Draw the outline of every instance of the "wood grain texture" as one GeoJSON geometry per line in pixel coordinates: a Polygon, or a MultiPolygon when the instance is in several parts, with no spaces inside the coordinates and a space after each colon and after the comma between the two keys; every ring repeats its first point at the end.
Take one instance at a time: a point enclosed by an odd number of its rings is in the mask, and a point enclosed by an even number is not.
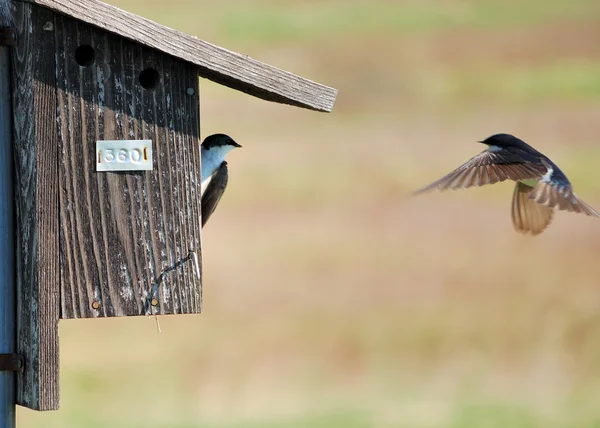
{"type": "Polygon", "coordinates": [[[337,94],[337,90],[320,84],[258,61],[247,56],[233,52],[156,23],[149,20],[96,0],[22,0],[42,6],[107,31],[189,62],[198,66],[200,75],[218,83],[266,100],[327,112],[331,111],[337,94]]]}
{"type": "Polygon", "coordinates": [[[13,137],[10,70],[10,49],[5,46],[0,46],[0,276],[2,280],[0,284],[0,366],[8,370],[0,371],[0,427],[14,428],[16,423],[15,399],[16,371],[20,359],[15,357],[16,349],[16,283],[14,269],[15,262],[14,253],[15,248],[14,233],[15,220],[14,213],[14,176],[13,169],[14,159],[12,147],[13,137]]]}
{"type": "Polygon", "coordinates": [[[17,315],[17,352],[25,356],[25,370],[17,378],[17,403],[37,410],[57,410],[59,403],[59,389],[58,326],[59,318],[58,177],[57,173],[58,145],[56,130],[56,89],[54,52],[54,38],[43,29],[54,20],[52,12],[26,4],[18,4],[14,18],[19,34],[19,44],[13,51],[13,67],[12,71],[14,130],[16,229],[17,315]]]}
{"type": "Polygon", "coordinates": [[[198,76],[195,66],[57,14],[55,24],[58,101],[57,105],[59,133],[62,148],[59,158],[60,196],[61,318],[69,318],[182,313],[199,313],[201,309],[201,280],[196,278],[191,250],[201,261],[199,115],[198,76]],[[96,172],[96,140],[149,139],[153,141],[153,170],[130,172],[96,172]],[[144,89],[139,82],[140,73],[147,68],[156,69],[161,80],[153,90],[144,89]],[[95,52],[95,62],[88,66],[79,66],[74,52],[81,45],[91,46],[95,52]],[[152,295],[157,298],[157,306],[151,306],[152,295]]]}
{"type": "Polygon", "coordinates": [[[11,17],[12,13],[11,0],[0,0],[0,26],[10,26],[11,24],[11,17]]]}

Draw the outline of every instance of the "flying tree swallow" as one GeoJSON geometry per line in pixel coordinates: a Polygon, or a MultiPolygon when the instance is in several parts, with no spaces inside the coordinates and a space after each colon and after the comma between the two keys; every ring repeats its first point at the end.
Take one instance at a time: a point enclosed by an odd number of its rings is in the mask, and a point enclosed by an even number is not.
{"type": "Polygon", "coordinates": [[[228,182],[228,173],[227,162],[224,160],[226,155],[232,150],[241,146],[230,137],[224,134],[214,134],[205,138],[201,145],[201,205],[202,227],[204,226],[216,208],[224,192],[228,182]]]}
{"type": "Polygon", "coordinates": [[[489,147],[447,175],[414,193],[418,194],[432,190],[452,190],[497,183],[508,179],[516,182],[512,203],[512,221],[515,229],[520,233],[538,235],[549,225],[553,218],[554,208],[599,217],[599,213],[575,195],[570,182],[561,170],[547,157],[523,141],[509,134],[495,134],[480,142],[489,147]]]}

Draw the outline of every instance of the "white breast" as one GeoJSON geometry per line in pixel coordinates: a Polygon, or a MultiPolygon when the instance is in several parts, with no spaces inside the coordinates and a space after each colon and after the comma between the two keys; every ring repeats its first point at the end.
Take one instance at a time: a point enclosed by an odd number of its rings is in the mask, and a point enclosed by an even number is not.
{"type": "Polygon", "coordinates": [[[224,160],[227,153],[234,148],[231,146],[220,146],[218,147],[213,147],[208,150],[201,148],[201,158],[202,180],[203,186],[205,180],[214,174],[224,160]]]}

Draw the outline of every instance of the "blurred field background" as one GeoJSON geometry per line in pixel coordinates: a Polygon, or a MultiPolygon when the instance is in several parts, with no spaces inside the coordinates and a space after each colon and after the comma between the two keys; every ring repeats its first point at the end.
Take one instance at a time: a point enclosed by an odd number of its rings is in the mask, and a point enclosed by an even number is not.
{"type": "Polygon", "coordinates": [[[41,414],[19,409],[18,427],[98,427],[319,428],[400,427],[511,428],[600,427],[600,220],[561,212],[547,231],[535,239],[516,234],[509,219],[512,184],[409,199],[408,192],[441,176],[484,148],[475,142],[499,131],[516,134],[552,158],[570,178],[578,195],[598,209],[600,205],[600,6],[599,0],[432,0],[360,1],[226,0],[111,0],[113,4],[211,42],[340,89],[334,113],[324,114],[268,103],[202,80],[202,133],[227,132],[244,146],[229,156],[231,184],[204,233],[204,312],[201,316],[161,317],[162,334],[157,333],[154,319],[141,318],[61,322],[62,409],[41,414]]]}

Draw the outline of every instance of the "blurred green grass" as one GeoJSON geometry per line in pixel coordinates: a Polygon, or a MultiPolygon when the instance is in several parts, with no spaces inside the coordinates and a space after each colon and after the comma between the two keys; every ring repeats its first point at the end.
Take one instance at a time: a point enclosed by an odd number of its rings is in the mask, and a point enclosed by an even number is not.
{"type": "Polygon", "coordinates": [[[160,2],[150,1],[143,3],[133,0],[126,0],[118,3],[123,7],[168,23],[179,28],[204,28],[200,24],[202,16],[210,16],[210,26],[215,37],[230,43],[259,44],[294,43],[333,38],[355,38],[382,33],[391,36],[401,36],[406,33],[435,32],[457,29],[471,28],[492,29],[543,24],[549,21],[595,21],[600,14],[600,5],[595,0],[559,1],[528,0],[523,2],[495,0],[451,2],[435,1],[422,2],[416,1],[344,1],[336,0],[303,2],[258,0],[253,1],[198,3],[192,0],[183,0],[172,2],[173,7],[166,11],[160,2]],[[182,10],[196,13],[180,14],[182,10]]]}
{"type": "Polygon", "coordinates": [[[574,101],[597,100],[600,96],[600,61],[593,59],[587,61],[560,61],[538,66],[523,66],[498,68],[497,64],[482,67],[454,70],[433,77],[440,92],[437,97],[448,99],[455,102],[466,99],[478,99],[483,96],[487,97],[488,102],[535,103],[551,101],[559,101],[565,103],[574,101]]]}
{"type": "Polygon", "coordinates": [[[171,1],[112,0],[113,4],[341,90],[334,111],[327,115],[271,104],[201,80],[202,133],[228,132],[245,147],[230,155],[230,184],[217,212],[204,233],[204,313],[198,317],[161,317],[162,334],[157,334],[152,318],[65,322],[61,324],[62,410],[42,415],[19,409],[19,426],[211,427],[470,427],[535,428],[597,427],[600,423],[600,296],[598,292],[600,231],[597,220],[559,213],[548,231],[535,240],[515,234],[509,221],[510,185],[408,199],[407,193],[449,171],[483,148],[474,142],[495,132],[513,132],[558,162],[584,200],[600,208],[600,181],[598,131],[600,120],[600,3],[594,0],[508,1],[487,0],[375,1],[171,1]]]}

